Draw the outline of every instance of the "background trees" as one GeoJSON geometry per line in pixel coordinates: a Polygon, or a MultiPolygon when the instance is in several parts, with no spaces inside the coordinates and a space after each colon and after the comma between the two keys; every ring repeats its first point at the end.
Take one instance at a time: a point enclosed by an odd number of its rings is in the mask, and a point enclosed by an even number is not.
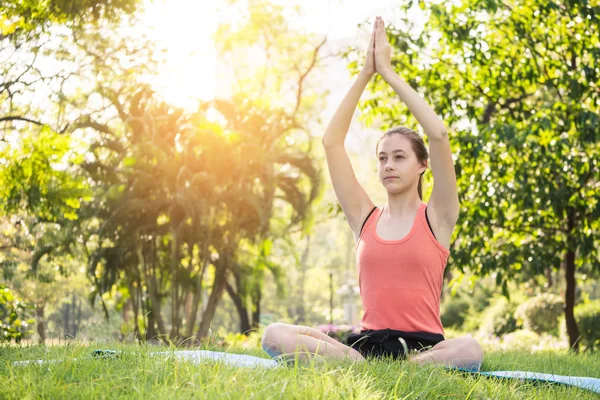
{"type": "MultiPolygon", "coordinates": [[[[138,12],[144,4],[136,1],[59,3],[9,2],[0,6],[0,208],[0,264],[3,282],[23,300],[36,305],[37,331],[43,341],[45,322],[66,327],[65,334],[78,330],[79,302],[86,292],[106,316],[119,312],[125,326],[138,340],[193,341],[206,338],[215,320],[245,334],[274,318],[311,325],[329,319],[329,273],[336,287],[353,284],[352,238],[322,175],[324,162],[318,141],[326,99],[324,61],[329,43],[322,36],[306,33],[291,24],[297,10],[260,0],[245,2],[228,2],[228,8],[240,11],[239,20],[220,23],[214,36],[220,96],[190,109],[176,108],[147,82],[163,61],[157,44],[140,35],[135,38],[121,28],[140,25],[138,12]]],[[[506,295],[517,289],[512,284],[541,285],[547,291],[560,292],[564,281],[565,315],[571,346],[577,347],[578,330],[573,309],[578,301],[587,299],[577,285],[577,278],[598,279],[598,246],[598,28],[597,7],[587,4],[468,2],[453,6],[418,2],[428,21],[420,32],[407,17],[389,31],[396,71],[428,100],[449,127],[459,182],[462,208],[448,271],[491,276],[506,295]]],[[[382,80],[375,80],[361,107],[363,122],[377,133],[395,124],[420,128],[382,80]]],[[[351,134],[356,152],[351,155],[360,179],[377,201],[384,198],[380,186],[367,180],[376,134],[371,140],[351,134]]],[[[350,49],[346,61],[355,70],[364,52],[350,49]]],[[[334,319],[341,319],[340,295],[335,291],[334,319]]],[[[411,2],[402,7],[405,12],[418,4],[411,2]]],[[[453,287],[464,275],[454,273],[453,287]]]]}
{"type": "MultiPolygon", "coordinates": [[[[507,3],[473,1],[454,6],[418,4],[430,16],[421,33],[415,27],[393,31],[391,41],[395,49],[394,68],[432,104],[450,128],[462,206],[461,215],[452,249],[451,265],[483,275],[492,274],[507,296],[509,280],[525,281],[536,275],[548,275],[548,285],[552,285],[551,271],[561,270],[565,277],[565,316],[571,346],[576,348],[579,333],[573,312],[576,290],[575,271],[598,277],[599,272],[598,245],[600,224],[598,150],[598,131],[599,99],[597,66],[599,21],[596,8],[587,3],[565,5],[556,3],[528,2],[507,3]]],[[[370,114],[383,118],[384,125],[405,124],[416,128],[416,122],[405,107],[381,107],[385,103],[396,102],[381,80],[373,88],[379,95],[364,103],[370,114]]],[[[410,27],[410,19],[403,20],[410,27]]]]}

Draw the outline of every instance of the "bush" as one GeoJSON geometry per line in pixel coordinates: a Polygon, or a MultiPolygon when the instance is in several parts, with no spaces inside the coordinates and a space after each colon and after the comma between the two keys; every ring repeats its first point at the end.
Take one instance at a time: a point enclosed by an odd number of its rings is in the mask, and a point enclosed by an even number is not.
{"type": "Polygon", "coordinates": [[[596,300],[587,303],[581,304],[575,307],[574,311],[580,332],[581,336],[581,343],[585,346],[587,350],[593,351],[596,349],[600,349],[600,300],[596,300]]]}
{"type": "Polygon", "coordinates": [[[470,307],[469,303],[464,297],[460,296],[454,296],[456,297],[451,297],[442,305],[441,316],[442,325],[445,327],[461,328],[464,322],[470,307]]]}
{"type": "Polygon", "coordinates": [[[480,330],[486,333],[493,334],[496,336],[501,336],[516,331],[520,326],[520,325],[515,317],[515,312],[518,306],[519,305],[512,301],[509,302],[505,297],[499,297],[492,305],[492,306],[485,310],[483,319],[480,330]]]}
{"type": "Polygon", "coordinates": [[[480,313],[489,306],[493,297],[495,292],[495,288],[491,285],[487,285],[481,282],[477,282],[471,292],[465,293],[465,295],[470,305],[470,314],[480,313]]]}
{"type": "Polygon", "coordinates": [[[564,312],[564,301],[560,296],[548,293],[545,293],[527,300],[517,307],[515,315],[518,321],[523,323],[524,328],[537,333],[542,333],[546,332],[556,335],[558,332],[559,318],[564,312]]]}
{"type": "Polygon", "coordinates": [[[27,306],[18,299],[10,289],[1,284],[0,285],[0,341],[11,341],[13,340],[18,343],[29,334],[31,333],[30,327],[34,323],[34,319],[26,319],[25,315],[27,306]]]}
{"type": "Polygon", "coordinates": [[[507,349],[515,349],[530,350],[536,345],[540,342],[540,335],[535,332],[528,330],[518,330],[511,333],[504,335],[502,339],[507,349]]]}
{"type": "Polygon", "coordinates": [[[252,331],[248,333],[248,335],[236,332],[225,332],[219,344],[226,348],[261,348],[261,339],[265,329],[262,329],[258,331],[252,331]]]}

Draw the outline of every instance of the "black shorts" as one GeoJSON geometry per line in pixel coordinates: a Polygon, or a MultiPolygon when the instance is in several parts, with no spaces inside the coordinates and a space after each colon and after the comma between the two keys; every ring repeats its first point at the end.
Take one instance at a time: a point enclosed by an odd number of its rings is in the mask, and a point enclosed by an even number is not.
{"type": "Polygon", "coordinates": [[[359,333],[349,335],[344,342],[348,346],[353,348],[360,352],[365,358],[370,357],[379,357],[391,355],[395,359],[402,359],[406,357],[406,351],[421,350],[429,348],[444,340],[444,335],[425,332],[406,332],[388,329],[382,330],[363,330],[359,333]],[[403,345],[403,341],[406,347],[403,345]]]}

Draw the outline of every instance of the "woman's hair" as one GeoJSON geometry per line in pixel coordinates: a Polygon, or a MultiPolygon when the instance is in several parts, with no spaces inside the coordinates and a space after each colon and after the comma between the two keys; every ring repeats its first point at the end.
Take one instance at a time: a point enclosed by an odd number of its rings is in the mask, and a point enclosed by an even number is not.
{"type": "MultiPolygon", "coordinates": [[[[386,137],[390,136],[394,134],[399,134],[405,137],[410,140],[411,146],[416,156],[418,161],[422,164],[429,158],[429,154],[424,142],[422,138],[418,133],[411,129],[406,127],[396,127],[389,130],[382,135],[379,139],[376,146],[376,156],[378,152],[378,147],[381,140],[386,137]]],[[[423,173],[419,176],[418,189],[418,194],[420,199],[422,200],[422,183],[421,181],[423,173]]]]}

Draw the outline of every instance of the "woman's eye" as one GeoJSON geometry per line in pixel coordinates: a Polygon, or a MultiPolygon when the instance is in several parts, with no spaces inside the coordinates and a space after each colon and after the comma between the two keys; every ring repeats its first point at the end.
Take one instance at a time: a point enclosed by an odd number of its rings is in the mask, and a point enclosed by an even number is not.
{"type": "Polygon", "coordinates": [[[404,158],[401,156],[396,156],[396,159],[400,158],[404,158]]]}

